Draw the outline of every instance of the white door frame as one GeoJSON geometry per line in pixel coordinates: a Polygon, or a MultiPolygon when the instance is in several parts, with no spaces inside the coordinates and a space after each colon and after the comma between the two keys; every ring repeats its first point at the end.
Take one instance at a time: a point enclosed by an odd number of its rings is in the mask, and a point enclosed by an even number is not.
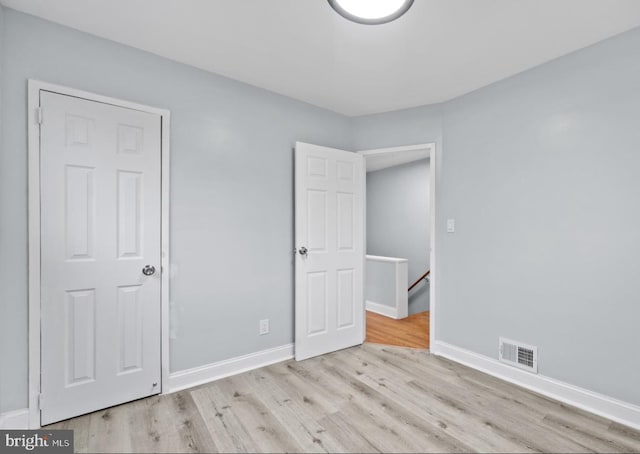
{"type": "Polygon", "coordinates": [[[169,208],[170,115],[168,110],[151,107],[58,85],[30,79],[28,83],[28,370],[29,416],[29,428],[40,428],[40,414],[39,405],[41,362],[41,240],[40,197],[40,136],[39,117],[40,91],[46,91],[155,114],[161,116],[161,392],[165,392],[169,382],[169,208]]]}
{"type": "Polygon", "coordinates": [[[431,352],[436,343],[436,280],[436,188],[436,143],[427,143],[415,145],[385,148],[359,151],[357,152],[365,156],[365,160],[368,155],[377,155],[386,154],[388,155],[426,151],[430,161],[429,169],[430,175],[430,207],[430,263],[429,290],[430,346],[431,352]]]}

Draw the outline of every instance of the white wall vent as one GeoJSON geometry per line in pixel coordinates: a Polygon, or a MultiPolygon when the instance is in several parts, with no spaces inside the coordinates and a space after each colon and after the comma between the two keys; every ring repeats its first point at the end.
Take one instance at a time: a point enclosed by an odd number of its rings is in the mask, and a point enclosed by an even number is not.
{"type": "Polygon", "coordinates": [[[499,338],[499,360],[519,368],[536,373],[538,372],[538,356],[537,347],[524,344],[504,338],[499,338]]]}

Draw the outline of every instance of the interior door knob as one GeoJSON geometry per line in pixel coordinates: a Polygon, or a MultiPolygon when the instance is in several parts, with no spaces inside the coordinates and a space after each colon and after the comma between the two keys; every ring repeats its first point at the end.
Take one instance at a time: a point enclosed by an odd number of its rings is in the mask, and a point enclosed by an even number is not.
{"type": "Polygon", "coordinates": [[[142,269],[142,273],[147,276],[150,276],[154,274],[156,270],[154,266],[150,265],[144,265],[146,266],[142,269]]]}
{"type": "Polygon", "coordinates": [[[308,251],[306,247],[302,246],[299,250],[300,255],[306,256],[308,251]]]}

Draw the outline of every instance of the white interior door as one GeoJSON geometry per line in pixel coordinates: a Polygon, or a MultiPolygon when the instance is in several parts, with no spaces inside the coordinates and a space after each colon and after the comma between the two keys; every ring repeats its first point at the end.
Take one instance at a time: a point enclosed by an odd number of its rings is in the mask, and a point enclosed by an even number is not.
{"type": "Polygon", "coordinates": [[[364,341],[364,266],[365,262],[364,195],[365,182],[363,157],[355,153],[303,143],[297,143],[295,153],[295,230],[296,244],[295,279],[295,359],[300,360],[360,344],[364,341]]]}
{"type": "Polygon", "coordinates": [[[160,392],[161,362],[161,116],[64,95],[41,91],[40,100],[43,116],[41,132],[41,424],[44,425],[160,392]]]}

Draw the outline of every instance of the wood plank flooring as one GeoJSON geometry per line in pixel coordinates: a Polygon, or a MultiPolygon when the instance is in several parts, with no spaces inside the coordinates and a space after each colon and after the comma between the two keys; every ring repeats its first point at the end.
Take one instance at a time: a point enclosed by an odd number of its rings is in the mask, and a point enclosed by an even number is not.
{"type": "Polygon", "coordinates": [[[540,396],[492,377],[420,350],[371,344],[364,345],[300,362],[288,361],[173,394],[152,397],[48,426],[52,429],[74,429],[76,451],[81,452],[476,452],[640,452],[640,432],[540,396]]]}
{"type": "Polygon", "coordinates": [[[366,311],[366,337],[365,342],[423,349],[429,349],[429,311],[414,314],[404,319],[398,320],[380,315],[373,312],[366,311]]]}

